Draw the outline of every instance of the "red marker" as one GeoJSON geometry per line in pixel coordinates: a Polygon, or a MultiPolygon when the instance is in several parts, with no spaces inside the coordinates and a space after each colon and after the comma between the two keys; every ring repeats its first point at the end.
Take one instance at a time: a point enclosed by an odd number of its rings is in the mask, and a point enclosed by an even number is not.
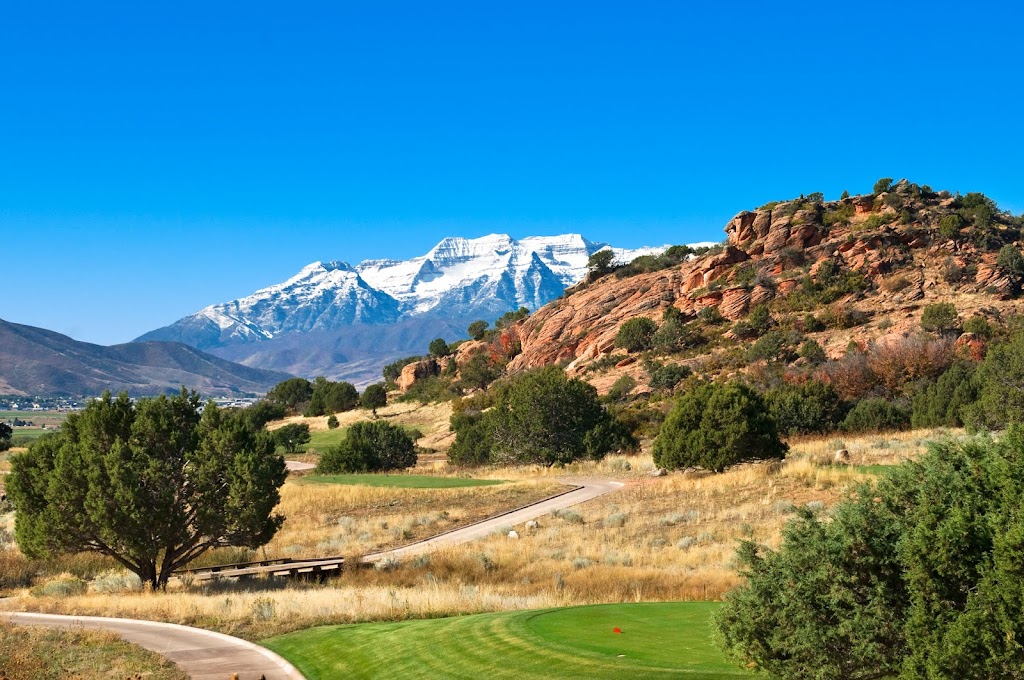
{"type": "Polygon", "coordinates": [[[615,627],[614,629],[613,627],[613,633],[617,634],[621,634],[622,632],[620,628],[619,627],[615,627]]]}

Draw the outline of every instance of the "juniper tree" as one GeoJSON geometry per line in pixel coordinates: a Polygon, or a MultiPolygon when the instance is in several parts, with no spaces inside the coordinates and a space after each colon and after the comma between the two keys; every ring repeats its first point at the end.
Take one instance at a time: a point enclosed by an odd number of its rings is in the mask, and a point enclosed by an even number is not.
{"type": "Polygon", "coordinates": [[[6,488],[16,510],[15,529],[18,546],[27,556],[39,558],[88,550],[108,555],[154,589],[165,587],[172,573],[212,548],[231,546],[255,548],[268,543],[284,520],[273,514],[286,473],[284,460],[274,453],[275,443],[268,433],[256,430],[246,418],[217,408],[211,401],[202,408],[197,394],[182,393],[132,402],[124,392],[115,399],[108,393],[89,403],[81,413],[70,415],[60,431],[40,439],[29,451],[14,456],[6,488]]]}

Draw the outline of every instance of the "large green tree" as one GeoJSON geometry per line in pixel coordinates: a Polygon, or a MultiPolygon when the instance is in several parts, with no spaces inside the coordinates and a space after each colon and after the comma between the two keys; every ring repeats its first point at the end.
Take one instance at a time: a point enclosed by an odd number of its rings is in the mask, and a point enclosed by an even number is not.
{"type": "Polygon", "coordinates": [[[321,416],[351,410],[359,403],[359,395],[355,387],[350,383],[344,381],[332,382],[321,376],[315,379],[312,386],[312,391],[308,407],[305,412],[305,416],[321,416]]]}
{"type": "Polygon", "coordinates": [[[779,439],[777,427],[762,398],[747,386],[737,382],[725,384],[708,382],[695,386],[678,398],[654,441],[653,454],[655,464],[668,469],[698,467],[719,472],[732,465],[753,460],[782,458],[788,448],[779,439]]]}
{"type": "Polygon", "coordinates": [[[328,450],[322,455],[316,471],[324,474],[370,472],[384,471],[408,468],[416,465],[417,459],[413,440],[407,432],[398,426],[381,420],[357,422],[351,426],[341,444],[328,450]]]}
{"type": "Polygon", "coordinates": [[[276,443],[282,447],[288,453],[298,453],[301,447],[311,441],[311,437],[309,425],[305,423],[289,423],[273,431],[273,437],[276,443]]]}
{"type": "Polygon", "coordinates": [[[560,367],[550,366],[517,376],[499,389],[494,407],[479,416],[453,415],[452,428],[458,433],[450,460],[457,464],[471,464],[486,461],[503,464],[534,463],[548,465],[563,463],[586,457],[597,459],[611,451],[636,447],[636,443],[629,431],[605,410],[592,386],[578,379],[569,379],[560,367]]]}
{"type": "Polygon", "coordinates": [[[124,392],[115,399],[108,393],[89,403],[81,413],[70,415],[60,431],[42,438],[27,452],[14,456],[6,487],[16,511],[15,528],[19,548],[28,556],[42,557],[90,550],[108,555],[155,588],[163,588],[173,572],[212,548],[231,546],[255,548],[271,540],[284,518],[273,514],[286,473],[284,460],[274,453],[274,443],[269,434],[255,430],[245,418],[217,408],[212,402],[202,407],[198,396],[183,391],[177,396],[131,401],[124,392]]]}
{"type": "Polygon", "coordinates": [[[872,680],[876,678],[983,679],[1024,677],[1024,518],[1019,510],[1024,502],[1024,431],[1014,427],[1001,442],[981,440],[933,444],[921,461],[902,464],[874,486],[864,485],[825,518],[805,511],[787,526],[777,552],[747,542],[739,554],[748,582],[730,595],[718,618],[725,646],[741,659],[785,680],[872,680]]]}
{"type": "Polygon", "coordinates": [[[313,384],[305,378],[290,378],[278,384],[267,393],[266,400],[272,403],[281,405],[292,412],[298,412],[309,402],[313,393],[313,384]]]}
{"type": "Polygon", "coordinates": [[[361,397],[361,406],[366,409],[370,409],[375,417],[376,415],[376,409],[384,407],[387,403],[387,393],[385,387],[380,384],[370,384],[364,391],[361,397]]]}

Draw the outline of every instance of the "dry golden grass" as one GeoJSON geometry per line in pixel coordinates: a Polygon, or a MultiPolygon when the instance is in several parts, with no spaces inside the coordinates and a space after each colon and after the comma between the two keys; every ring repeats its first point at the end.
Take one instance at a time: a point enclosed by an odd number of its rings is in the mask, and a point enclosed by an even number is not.
{"type": "Polygon", "coordinates": [[[184,680],[188,676],[176,666],[161,656],[124,641],[114,634],[81,630],[55,630],[17,626],[0,621],[0,678],[44,680],[97,680],[113,678],[146,678],[150,680],[184,680]]]}
{"type": "MultiPolygon", "coordinates": [[[[537,531],[516,526],[520,539],[509,539],[503,529],[482,540],[376,568],[351,571],[325,585],[277,584],[267,581],[180,587],[166,594],[127,593],[120,595],[89,594],[62,598],[33,596],[25,589],[0,602],[2,608],[140,617],[206,626],[254,638],[322,623],[392,619],[560,605],[629,601],[717,599],[738,583],[733,560],[738,541],[748,539],[777,546],[782,528],[796,506],[830,507],[866,477],[853,466],[831,465],[831,456],[839,445],[834,438],[794,442],[788,461],[738,466],[721,474],[688,471],[652,479],[650,455],[616,456],[557,469],[527,467],[484,471],[481,475],[522,481],[510,485],[436,490],[287,484],[281,507],[290,519],[267,549],[267,555],[356,554],[409,541],[519,501],[508,494],[547,496],[558,477],[612,477],[626,481],[625,488],[568,510],[540,518],[537,531]]],[[[856,465],[886,464],[920,454],[927,439],[950,434],[931,431],[843,439],[856,465]]]]}
{"type": "MultiPolygon", "coordinates": [[[[416,444],[426,449],[447,450],[455,436],[449,430],[449,424],[452,411],[450,403],[427,404],[395,402],[377,410],[377,417],[393,424],[419,429],[424,435],[416,444]]],[[[268,423],[266,428],[272,431],[290,423],[303,423],[309,425],[311,432],[327,430],[327,416],[310,417],[294,416],[285,419],[268,423]]],[[[348,427],[357,422],[371,420],[373,416],[369,410],[357,409],[335,414],[341,428],[348,427]]],[[[300,459],[289,455],[289,459],[300,459]]],[[[307,462],[317,462],[314,458],[307,462]]]]}
{"type": "Polygon", "coordinates": [[[789,442],[791,448],[788,458],[797,459],[808,458],[822,464],[831,463],[836,450],[845,448],[850,452],[850,465],[891,465],[920,456],[926,451],[926,442],[965,437],[964,429],[937,428],[933,429],[851,436],[845,436],[838,434],[825,438],[803,438],[789,442]]]}
{"type": "Polygon", "coordinates": [[[491,486],[442,489],[416,489],[289,482],[282,489],[282,501],[277,511],[285,515],[286,523],[264,551],[270,557],[360,555],[398,546],[487,518],[557,494],[568,487],[549,480],[529,480],[491,486]]]}

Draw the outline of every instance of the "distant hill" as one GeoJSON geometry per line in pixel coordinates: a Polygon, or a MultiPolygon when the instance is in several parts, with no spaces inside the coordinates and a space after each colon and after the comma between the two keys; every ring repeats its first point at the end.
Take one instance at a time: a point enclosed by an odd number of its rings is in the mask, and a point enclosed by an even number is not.
{"type": "Polygon", "coordinates": [[[177,391],[183,385],[208,397],[265,392],[289,375],[285,373],[252,368],[228,361],[176,342],[137,342],[106,347],[78,341],[48,330],[0,320],[0,393],[25,395],[74,396],[98,395],[105,390],[116,392],[124,390],[134,397],[177,391]]]}
{"type": "MultiPolygon", "coordinates": [[[[445,238],[425,255],[406,260],[368,260],[354,266],[338,261],[311,263],[285,282],[264,288],[240,299],[209,306],[166,327],[144,334],[137,341],[159,340],[180,342],[241,363],[312,377],[318,375],[365,384],[379,380],[382,366],[399,357],[423,353],[431,339],[441,337],[451,340],[465,337],[468,323],[477,319],[491,321],[522,306],[532,310],[560,296],[567,286],[577,283],[585,276],[590,255],[610,245],[592,242],[575,233],[557,236],[514,239],[507,235],[491,235],[475,239],[445,238]]],[[[660,252],[664,248],[612,249],[620,261],[627,262],[637,256],[660,252]]]]}

